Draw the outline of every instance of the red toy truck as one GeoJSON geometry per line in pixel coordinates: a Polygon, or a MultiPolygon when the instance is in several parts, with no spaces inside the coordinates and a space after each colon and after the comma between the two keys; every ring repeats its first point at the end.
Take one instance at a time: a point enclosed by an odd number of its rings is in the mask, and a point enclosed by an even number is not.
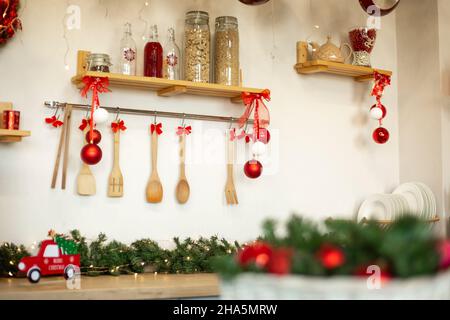
{"type": "Polygon", "coordinates": [[[63,274],[66,279],[71,279],[75,276],[80,264],[80,254],[68,255],[62,254],[61,250],[55,241],[51,240],[43,240],[37,256],[22,257],[18,265],[18,269],[27,276],[30,282],[35,283],[39,282],[41,276],[52,275],[61,275],[63,274]]]}

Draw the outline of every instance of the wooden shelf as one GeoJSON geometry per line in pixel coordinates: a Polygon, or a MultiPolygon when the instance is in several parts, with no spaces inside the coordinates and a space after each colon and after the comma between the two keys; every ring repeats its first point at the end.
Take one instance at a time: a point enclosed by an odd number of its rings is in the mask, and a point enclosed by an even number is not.
{"type": "Polygon", "coordinates": [[[7,143],[16,142],[20,142],[24,136],[25,137],[32,135],[30,131],[14,130],[0,129],[0,142],[7,143]]]}
{"type": "Polygon", "coordinates": [[[0,300],[76,300],[106,300],[110,299],[114,300],[141,299],[168,299],[214,297],[219,296],[219,276],[212,274],[172,275],[157,274],[140,274],[135,276],[131,275],[89,277],[87,276],[81,276],[81,289],[68,290],[66,286],[66,282],[62,276],[48,277],[43,277],[38,284],[32,284],[26,278],[17,279],[13,278],[5,279],[0,279],[0,300]]]}
{"type": "Polygon", "coordinates": [[[375,70],[381,74],[392,76],[392,72],[387,70],[376,69],[368,67],[358,66],[348,64],[319,60],[308,60],[308,48],[306,42],[297,42],[297,63],[294,67],[299,74],[306,74],[304,75],[319,73],[326,73],[350,77],[354,77],[355,81],[361,82],[372,81],[375,70]]]}
{"type": "Polygon", "coordinates": [[[339,63],[320,60],[315,60],[297,64],[294,66],[298,73],[303,74],[326,73],[334,74],[339,75],[351,77],[355,78],[355,81],[364,82],[373,80],[373,75],[375,71],[379,72],[379,73],[391,76],[392,72],[391,71],[376,69],[371,68],[339,63]]]}
{"type": "Polygon", "coordinates": [[[77,75],[72,78],[72,82],[79,88],[83,86],[82,79],[85,76],[100,77],[105,77],[109,78],[110,86],[147,89],[157,92],[158,96],[169,97],[184,94],[228,98],[234,103],[241,103],[241,96],[242,92],[257,93],[261,93],[264,89],[249,88],[234,86],[228,86],[209,83],[201,83],[179,80],[170,80],[150,77],[136,76],[131,76],[113,73],[94,72],[86,71],[86,58],[89,52],[83,51],[78,51],[78,58],[77,75]]]}

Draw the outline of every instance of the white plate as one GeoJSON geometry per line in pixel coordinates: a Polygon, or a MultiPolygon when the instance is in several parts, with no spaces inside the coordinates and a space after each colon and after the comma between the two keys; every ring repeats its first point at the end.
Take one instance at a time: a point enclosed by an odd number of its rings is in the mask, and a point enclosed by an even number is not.
{"type": "Polygon", "coordinates": [[[429,203],[430,207],[429,218],[432,219],[437,215],[436,200],[436,199],[433,192],[432,191],[428,186],[423,183],[416,183],[419,187],[423,189],[423,190],[427,196],[429,203]]]}
{"type": "Polygon", "coordinates": [[[390,205],[386,199],[386,195],[378,194],[370,196],[364,201],[360,207],[358,214],[358,221],[360,221],[364,218],[371,220],[387,220],[391,219],[390,214],[392,213],[392,209],[390,205]]]}
{"type": "Polygon", "coordinates": [[[406,200],[408,202],[408,206],[410,210],[410,214],[418,216],[423,216],[425,211],[425,205],[423,196],[420,188],[416,185],[412,183],[407,183],[399,186],[393,193],[394,194],[402,195],[406,200]]]}

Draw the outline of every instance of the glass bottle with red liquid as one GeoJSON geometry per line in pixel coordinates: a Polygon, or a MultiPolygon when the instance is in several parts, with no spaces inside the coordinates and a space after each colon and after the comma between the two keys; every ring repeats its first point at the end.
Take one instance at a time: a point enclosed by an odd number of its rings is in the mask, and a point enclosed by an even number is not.
{"type": "Polygon", "coordinates": [[[152,77],[163,78],[163,49],[161,45],[158,41],[158,34],[157,27],[158,26],[154,25],[151,27],[149,39],[145,47],[144,52],[144,76],[148,77],[152,77]]]}

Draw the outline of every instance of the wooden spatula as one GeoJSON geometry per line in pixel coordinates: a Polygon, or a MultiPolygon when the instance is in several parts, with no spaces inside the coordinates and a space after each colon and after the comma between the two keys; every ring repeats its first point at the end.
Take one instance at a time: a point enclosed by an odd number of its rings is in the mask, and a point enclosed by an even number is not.
{"type": "Polygon", "coordinates": [[[114,153],[113,168],[109,178],[108,197],[123,197],[123,176],[120,169],[119,162],[120,130],[118,130],[114,135],[114,153]]]}
{"type": "MultiPolygon", "coordinates": [[[[91,196],[96,194],[96,183],[95,178],[92,173],[89,166],[82,161],[82,165],[79,173],[77,179],[77,191],[79,195],[87,196],[91,196]]],[[[89,131],[89,128],[86,128],[83,133],[83,138],[84,144],[88,144],[85,140],[86,133],[89,131]]]]}
{"type": "Polygon", "coordinates": [[[63,150],[66,137],[67,120],[68,116],[69,113],[67,107],[66,109],[65,107],[63,124],[61,130],[59,143],[57,152],[57,156],[55,162],[53,172],[51,186],[52,189],[55,189],[56,185],[57,177],[58,174],[61,157],[62,152],[63,150]]]}
{"type": "Polygon", "coordinates": [[[190,187],[187,180],[185,172],[185,153],[186,137],[185,133],[180,136],[180,174],[179,181],[176,188],[176,197],[178,201],[180,204],[184,204],[188,201],[190,194],[190,187]]]}
{"type": "Polygon", "coordinates": [[[146,188],[146,194],[147,202],[152,203],[160,203],[163,198],[163,189],[157,170],[157,158],[158,136],[156,129],[152,134],[151,152],[152,164],[152,172],[146,188]]]}
{"type": "Polygon", "coordinates": [[[235,142],[231,140],[229,136],[227,135],[228,158],[227,169],[227,180],[225,188],[225,192],[226,200],[228,205],[236,205],[238,204],[238,200],[236,191],[234,183],[234,174],[233,167],[234,169],[235,147],[235,142]]]}

